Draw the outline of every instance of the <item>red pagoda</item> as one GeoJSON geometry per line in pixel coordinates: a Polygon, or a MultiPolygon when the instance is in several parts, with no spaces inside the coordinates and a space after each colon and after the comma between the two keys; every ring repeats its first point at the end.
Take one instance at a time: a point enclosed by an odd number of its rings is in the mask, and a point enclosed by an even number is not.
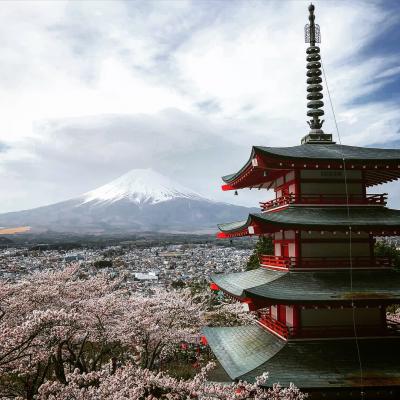
{"type": "Polygon", "coordinates": [[[307,58],[307,100],[310,131],[297,146],[280,148],[256,146],[252,148],[250,158],[238,172],[223,177],[223,190],[237,190],[245,188],[274,189],[275,199],[261,203],[261,212],[248,215],[247,220],[219,225],[219,238],[232,238],[255,235],[268,235],[273,239],[274,255],[261,255],[259,269],[245,272],[212,276],[212,288],[242,302],[259,316],[257,325],[203,329],[207,341],[225,371],[231,380],[253,381],[264,372],[269,372],[269,383],[279,382],[283,386],[288,386],[291,382],[309,394],[311,399],[384,399],[400,399],[400,329],[387,315],[387,306],[400,303],[400,272],[395,269],[391,258],[374,256],[374,244],[378,236],[396,236],[400,234],[400,211],[386,208],[387,195],[366,193],[368,188],[400,178],[400,150],[356,147],[337,144],[322,129],[323,104],[319,26],[315,24],[314,5],[309,5],[309,22],[306,26],[307,58]]]}

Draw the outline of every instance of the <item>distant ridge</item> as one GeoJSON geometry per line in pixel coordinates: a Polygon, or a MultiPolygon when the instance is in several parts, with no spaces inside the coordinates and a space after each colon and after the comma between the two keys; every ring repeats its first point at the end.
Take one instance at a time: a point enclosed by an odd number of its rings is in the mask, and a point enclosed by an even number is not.
{"type": "Polygon", "coordinates": [[[259,210],[215,201],[207,198],[161,174],[150,169],[134,169],[107,184],[86,193],[74,199],[30,210],[0,214],[0,226],[31,226],[31,233],[48,232],[56,232],[98,234],[109,233],[162,232],[177,233],[181,232],[200,233],[209,233],[217,231],[217,223],[247,218],[248,213],[259,210]]]}

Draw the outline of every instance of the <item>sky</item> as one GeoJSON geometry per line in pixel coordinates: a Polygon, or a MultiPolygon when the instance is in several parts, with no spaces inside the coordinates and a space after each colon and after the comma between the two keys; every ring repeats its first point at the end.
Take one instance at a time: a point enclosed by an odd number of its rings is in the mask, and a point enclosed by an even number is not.
{"type": "MultiPolygon", "coordinates": [[[[275,146],[294,146],[307,134],[304,25],[308,22],[308,1],[166,1],[34,1],[2,2],[0,18],[0,212],[31,208],[72,198],[106,183],[135,168],[151,168],[210,198],[251,206],[270,196],[263,191],[240,191],[239,196],[220,190],[221,176],[237,171],[248,159],[252,145],[275,146]]],[[[400,147],[400,1],[347,1],[315,0],[316,21],[321,27],[321,53],[343,144],[395,148],[400,147]]],[[[324,83],[325,115],[324,130],[338,140],[324,83]]],[[[400,190],[395,183],[381,188],[373,188],[373,192],[392,191],[390,206],[400,207],[400,190]]]]}

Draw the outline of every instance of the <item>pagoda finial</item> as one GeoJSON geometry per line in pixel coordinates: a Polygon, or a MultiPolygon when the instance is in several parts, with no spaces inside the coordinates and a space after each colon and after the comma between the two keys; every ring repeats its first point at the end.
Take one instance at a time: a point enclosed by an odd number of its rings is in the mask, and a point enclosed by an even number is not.
{"type": "Polygon", "coordinates": [[[307,101],[307,109],[308,107],[307,116],[313,117],[307,122],[311,129],[309,135],[302,139],[302,143],[332,142],[332,136],[324,134],[323,130],[321,129],[324,122],[325,121],[318,118],[324,115],[324,111],[322,108],[324,104],[322,100],[323,96],[322,91],[321,64],[320,49],[316,44],[321,42],[320,29],[318,24],[315,24],[314,5],[310,4],[308,8],[309,12],[309,22],[305,27],[305,42],[310,44],[306,51],[307,55],[307,101]]]}

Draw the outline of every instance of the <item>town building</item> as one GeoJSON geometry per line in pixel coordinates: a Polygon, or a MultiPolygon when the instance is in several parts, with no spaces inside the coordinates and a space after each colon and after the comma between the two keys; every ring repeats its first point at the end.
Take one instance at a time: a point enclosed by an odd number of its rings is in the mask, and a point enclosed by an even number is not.
{"type": "Polygon", "coordinates": [[[386,316],[388,307],[400,302],[400,272],[394,269],[391,258],[374,256],[374,242],[378,237],[400,235],[400,211],[386,208],[387,194],[369,194],[369,188],[400,178],[400,150],[348,146],[333,142],[332,135],[322,131],[323,100],[319,26],[315,24],[314,5],[309,5],[309,22],[306,26],[306,42],[311,43],[307,50],[307,102],[310,131],[297,146],[281,148],[267,147],[253,147],[248,161],[238,172],[224,177],[222,189],[235,191],[246,188],[274,189],[275,199],[261,203],[261,212],[250,214],[247,220],[219,225],[219,238],[229,238],[253,235],[268,235],[273,239],[274,255],[261,255],[259,269],[245,272],[212,275],[212,288],[244,303],[258,315],[258,325],[204,329],[206,340],[231,380],[253,381],[264,372],[268,372],[270,386],[275,382],[287,387],[292,383],[309,394],[311,399],[367,399],[400,398],[400,327],[386,316]]]}

